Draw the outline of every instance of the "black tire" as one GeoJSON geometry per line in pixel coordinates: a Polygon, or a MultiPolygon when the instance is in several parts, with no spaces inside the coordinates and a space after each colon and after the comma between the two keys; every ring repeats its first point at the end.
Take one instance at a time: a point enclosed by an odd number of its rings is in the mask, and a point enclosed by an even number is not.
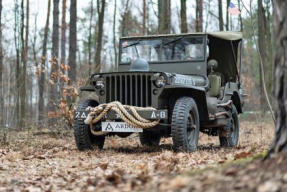
{"type": "Polygon", "coordinates": [[[232,116],[229,120],[227,127],[227,128],[220,132],[219,136],[220,144],[221,147],[230,148],[236,147],[238,143],[239,137],[239,126],[238,113],[236,108],[233,104],[231,111],[230,110],[230,115],[232,116]]]}
{"type": "Polygon", "coordinates": [[[158,132],[146,131],[145,130],[141,133],[139,133],[140,141],[143,146],[159,146],[160,141],[161,137],[161,136],[158,132]]]}
{"type": "MultiPolygon", "coordinates": [[[[74,130],[74,135],[76,143],[78,150],[82,151],[84,150],[91,149],[94,147],[92,146],[96,146],[101,149],[102,149],[105,141],[105,136],[96,136],[92,134],[89,125],[84,124],[84,121],[75,119],[75,123],[74,130]]],[[[84,110],[89,106],[90,106],[94,107],[98,105],[98,102],[94,100],[88,99],[90,100],[86,100],[79,102],[77,110],[84,110]]]]}
{"type": "Polygon", "coordinates": [[[200,122],[199,115],[196,103],[193,98],[189,97],[182,97],[177,100],[174,107],[172,117],[171,129],[173,144],[174,149],[177,150],[182,150],[186,152],[190,152],[195,151],[197,150],[199,133],[200,122]]]}

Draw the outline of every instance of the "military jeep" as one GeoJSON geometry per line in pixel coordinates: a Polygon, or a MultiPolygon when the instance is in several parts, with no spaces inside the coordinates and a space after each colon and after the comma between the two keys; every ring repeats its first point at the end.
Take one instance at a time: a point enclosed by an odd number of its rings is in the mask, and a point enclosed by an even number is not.
{"type": "Polygon", "coordinates": [[[241,58],[242,32],[225,32],[195,33],[190,34],[125,37],[120,39],[119,48],[119,58],[117,72],[99,73],[91,75],[89,86],[81,87],[82,91],[94,92],[99,96],[97,100],[90,99],[79,102],[75,115],[74,133],[77,147],[80,150],[89,149],[95,146],[102,148],[105,141],[105,137],[117,135],[124,138],[135,132],[139,132],[139,138],[142,145],[149,146],[159,146],[161,137],[172,137],[174,149],[188,152],[197,150],[200,131],[206,134],[219,137],[221,147],[234,147],[238,144],[239,136],[239,123],[238,114],[243,112],[244,96],[241,84],[241,58]],[[83,123],[88,113],[85,109],[90,106],[95,107],[103,103],[109,103],[118,100],[121,104],[142,107],[152,107],[156,110],[138,112],[142,117],[151,120],[159,119],[159,123],[154,127],[147,129],[134,127],[122,121],[120,115],[110,110],[100,122],[90,125],[83,123]],[[92,134],[97,131],[104,134],[92,134]]]}

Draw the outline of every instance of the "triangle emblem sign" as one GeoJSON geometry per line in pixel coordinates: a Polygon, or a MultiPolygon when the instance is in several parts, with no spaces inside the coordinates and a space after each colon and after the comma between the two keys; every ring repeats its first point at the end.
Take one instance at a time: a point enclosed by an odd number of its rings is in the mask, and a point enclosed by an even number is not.
{"type": "Polygon", "coordinates": [[[81,118],[86,118],[87,117],[85,113],[83,112],[81,116],[81,118]]]}
{"type": "Polygon", "coordinates": [[[108,131],[113,131],[113,128],[110,123],[108,123],[105,130],[108,131]]]}

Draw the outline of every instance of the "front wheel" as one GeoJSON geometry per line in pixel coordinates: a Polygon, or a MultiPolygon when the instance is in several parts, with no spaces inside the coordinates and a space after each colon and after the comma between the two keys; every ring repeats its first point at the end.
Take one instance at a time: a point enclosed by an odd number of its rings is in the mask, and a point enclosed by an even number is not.
{"type": "Polygon", "coordinates": [[[196,103],[193,98],[189,97],[182,97],[177,100],[174,107],[172,117],[171,129],[173,144],[175,150],[180,150],[180,149],[186,152],[196,151],[197,150],[199,134],[200,121],[199,120],[199,115],[196,103]]]}
{"type": "MultiPolygon", "coordinates": [[[[89,125],[86,125],[83,120],[79,120],[77,119],[75,120],[74,131],[74,135],[77,147],[80,151],[88,149],[92,149],[93,146],[97,146],[98,148],[102,149],[105,141],[105,136],[96,136],[92,134],[89,125]]],[[[98,102],[94,100],[89,100],[91,99],[87,100],[86,100],[79,102],[77,110],[81,111],[86,110],[86,109],[88,106],[95,107],[98,105],[98,102]]]]}
{"type": "Polygon", "coordinates": [[[227,126],[220,131],[219,139],[220,141],[220,145],[221,147],[232,148],[237,146],[239,138],[239,126],[238,113],[236,108],[233,104],[231,111],[230,109],[230,117],[228,120],[227,126]]]}

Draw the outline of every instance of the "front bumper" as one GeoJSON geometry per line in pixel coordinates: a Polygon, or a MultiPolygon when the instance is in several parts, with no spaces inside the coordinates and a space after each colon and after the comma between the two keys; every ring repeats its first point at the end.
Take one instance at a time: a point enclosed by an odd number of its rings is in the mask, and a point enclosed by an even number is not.
{"type": "MultiPolygon", "coordinates": [[[[150,111],[139,110],[137,111],[140,116],[145,119],[152,120],[161,119],[159,120],[164,120],[168,119],[168,110],[166,109],[159,109],[155,110],[148,110],[150,111]]],[[[121,116],[114,111],[109,111],[109,112],[105,114],[102,120],[102,121],[111,120],[121,120],[121,116]]],[[[89,113],[89,111],[75,111],[75,120],[80,120],[84,121],[87,117],[89,113]]],[[[133,113],[131,111],[127,111],[132,115],[133,117],[133,113]]]]}

